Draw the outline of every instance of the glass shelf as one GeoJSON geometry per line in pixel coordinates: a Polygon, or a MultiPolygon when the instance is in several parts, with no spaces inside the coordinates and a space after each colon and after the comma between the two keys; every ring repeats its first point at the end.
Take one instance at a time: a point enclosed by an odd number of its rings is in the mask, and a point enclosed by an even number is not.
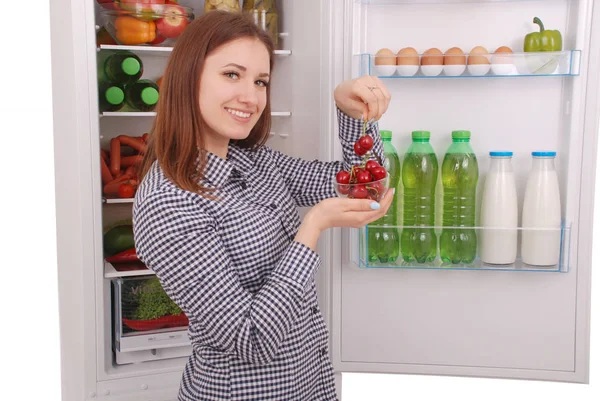
{"type": "MultiPolygon", "coordinates": [[[[494,228],[474,227],[470,228],[460,227],[442,227],[390,226],[386,227],[370,225],[362,228],[350,229],[351,261],[358,267],[363,269],[372,268],[391,268],[437,270],[476,270],[538,272],[554,272],[567,273],[569,269],[570,236],[571,226],[564,223],[560,228],[494,228]],[[400,239],[404,230],[419,230],[424,231],[433,229],[437,242],[436,257],[432,262],[419,263],[415,261],[404,261],[401,252],[395,262],[383,263],[370,257],[368,242],[369,235],[373,236],[375,230],[392,230],[396,228],[400,239]],[[471,230],[475,232],[477,240],[477,253],[473,262],[468,264],[462,263],[455,264],[443,262],[440,257],[440,236],[443,229],[458,233],[471,230]],[[515,262],[511,264],[491,264],[483,262],[481,258],[482,244],[493,242],[497,244],[503,241],[514,241],[516,237],[517,247],[517,257],[515,262]],[[523,235],[527,235],[540,245],[541,253],[546,260],[540,261],[540,265],[528,264],[523,261],[520,254],[523,235]],[[557,263],[546,265],[551,260],[556,260],[557,263]],[[552,242],[556,242],[553,250],[552,242]]],[[[504,257],[501,252],[496,257],[504,257]]],[[[403,249],[399,239],[400,251],[403,249]]]]}
{"type": "Polygon", "coordinates": [[[515,2],[536,1],[540,2],[544,0],[354,0],[354,2],[358,4],[369,5],[384,5],[415,4],[441,4],[464,3],[506,3],[515,2]]]}
{"type": "MultiPolygon", "coordinates": [[[[406,79],[433,78],[476,78],[542,76],[578,76],[580,72],[581,50],[569,50],[558,52],[540,52],[491,54],[472,56],[480,64],[462,65],[421,65],[423,54],[404,56],[376,56],[372,54],[360,54],[353,56],[358,60],[360,76],[367,75],[375,75],[381,78],[402,78],[406,79]],[[380,65],[387,62],[395,65],[380,65]]],[[[465,54],[465,62],[468,63],[469,56],[465,54]]],[[[437,56],[442,60],[444,56],[437,56]]]]}
{"type": "MultiPolygon", "coordinates": [[[[163,46],[165,47],[158,46],[140,45],[136,46],[118,45],[111,45],[101,44],[97,49],[97,51],[106,50],[126,50],[134,52],[141,52],[149,55],[162,56],[169,56],[173,49],[173,47],[163,46]]],[[[274,50],[274,55],[281,56],[288,56],[292,54],[291,50],[274,50]]]]}

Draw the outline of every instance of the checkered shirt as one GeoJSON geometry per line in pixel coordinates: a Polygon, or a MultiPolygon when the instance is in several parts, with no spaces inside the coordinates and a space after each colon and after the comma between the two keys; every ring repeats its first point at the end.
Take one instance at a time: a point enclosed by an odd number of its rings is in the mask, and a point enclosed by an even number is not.
{"type": "MultiPolygon", "coordinates": [[[[352,148],[362,131],[362,122],[349,117],[338,110],[339,133],[345,161],[323,162],[293,158],[264,146],[254,152],[230,144],[226,160],[208,152],[204,184],[216,188],[216,201],[179,188],[166,178],[158,163],[154,164],[137,191],[133,208],[134,239],[138,256],[158,277],[167,294],[182,308],[189,320],[188,333],[194,349],[183,372],[179,393],[179,401],[237,400],[284,401],[336,401],[333,369],[328,350],[328,330],[318,304],[314,276],[320,264],[319,255],[294,239],[300,224],[297,206],[312,206],[324,199],[336,196],[332,180],[337,172],[361,161],[352,148]]],[[[374,141],[374,153],[383,160],[383,149],[376,122],[367,128],[374,141]]]]}

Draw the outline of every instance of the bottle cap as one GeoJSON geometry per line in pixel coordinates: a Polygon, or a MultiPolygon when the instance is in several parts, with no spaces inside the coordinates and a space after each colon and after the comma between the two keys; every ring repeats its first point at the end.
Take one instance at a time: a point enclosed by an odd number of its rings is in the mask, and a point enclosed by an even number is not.
{"type": "Polygon", "coordinates": [[[392,136],[392,131],[390,130],[380,130],[380,134],[382,139],[387,140],[391,140],[392,136]]]}
{"type": "Polygon", "coordinates": [[[532,152],[532,154],[533,157],[554,157],[556,156],[556,152],[552,151],[536,151],[532,152]]]}
{"type": "Polygon", "coordinates": [[[509,151],[490,151],[489,154],[492,157],[511,157],[513,156],[513,152],[509,151]]]}
{"type": "Polygon", "coordinates": [[[158,97],[159,93],[158,92],[155,88],[151,87],[146,87],[148,88],[144,88],[141,92],[141,97],[144,103],[148,104],[149,105],[153,105],[157,103],[158,101],[158,97]]]}
{"type": "Polygon", "coordinates": [[[105,92],[105,97],[109,104],[116,105],[117,105],[123,102],[125,95],[124,96],[124,91],[120,88],[116,86],[110,86],[105,92]]]}
{"type": "Polygon", "coordinates": [[[418,139],[423,139],[427,140],[430,139],[430,132],[428,131],[413,131],[412,134],[412,138],[413,140],[418,139]]]}
{"type": "Polygon", "coordinates": [[[470,131],[466,130],[454,130],[456,131],[452,131],[452,139],[464,139],[469,140],[471,135],[470,131]]]}
{"type": "Polygon", "coordinates": [[[124,72],[128,75],[133,76],[139,73],[141,66],[139,62],[136,58],[130,57],[126,57],[121,64],[121,66],[124,72]]]}

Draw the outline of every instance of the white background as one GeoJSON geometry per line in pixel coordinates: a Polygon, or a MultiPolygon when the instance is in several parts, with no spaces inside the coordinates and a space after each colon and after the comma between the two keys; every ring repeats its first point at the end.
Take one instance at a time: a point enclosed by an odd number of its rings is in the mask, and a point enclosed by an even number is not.
{"type": "MultiPolygon", "coordinates": [[[[1,50],[0,56],[0,170],[3,181],[0,202],[0,253],[1,259],[0,324],[0,365],[3,369],[0,392],[2,400],[60,401],[60,350],[58,316],[55,215],[54,168],[52,117],[49,9],[48,0],[29,0],[26,5],[7,9],[0,25],[1,50]]],[[[600,311],[600,277],[594,276],[592,295],[591,372],[589,385],[521,381],[390,375],[343,374],[343,401],[365,401],[453,399],[481,401],[541,399],[545,401],[560,400],[597,401],[600,388],[600,341],[593,341],[600,333],[597,316],[600,311]]],[[[600,259],[600,217],[598,212],[594,220],[594,267],[600,259]]],[[[598,211],[600,182],[596,180],[596,206],[598,211]]]]}

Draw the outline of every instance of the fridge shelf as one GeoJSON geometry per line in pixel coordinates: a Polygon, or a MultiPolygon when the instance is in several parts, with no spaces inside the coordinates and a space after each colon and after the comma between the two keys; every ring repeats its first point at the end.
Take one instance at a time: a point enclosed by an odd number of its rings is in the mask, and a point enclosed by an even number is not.
{"type": "MultiPolygon", "coordinates": [[[[105,117],[155,117],[157,112],[103,112],[100,114],[100,118],[105,117]]],[[[287,111],[282,111],[278,112],[271,112],[271,117],[290,117],[292,113],[287,111]]]]}
{"type": "Polygon", "coordinates": [[[134,202],[134,198],[109,198],[103,197],[102,200],[103,203],[110,204],[117,204],[128,203],[132,203],[134,202]]]}
{"type": "MultiPolygon", "coordinates": [[[[563,223],[560,228],[526,228],[522,227],[512,228],[456,227],[426,226],[368,226],[350,229],[351,260],[358,268],[390,268],[436,270],[476,270],[499,271],[542,272],[556,272],[565,273],[569,272],[570,242],[571,225],[563,223]],[[435,259],[430,262],[419,263],[415,261],[404,261],[402,257],[402,247],[401,238],[398,242],[400,250],[398,258],[393,262],[383,263],[378,260],[373,261],[370,257],[368,238],[373,238],[374,232],[369,233],[369,230],[395,229],[396,227],[400,239],[404,230],[434,230],[437,242],[435,259]],[[471,264],[443,262],[440,256],[440,236],[443,229],[457,232],[471,230],[475,232],[477,240],[477,249],[476,256],[471,264]],[[517,252],[516,262],[509,264],[494,264],[484,263],[481,259],[482,244],[493,239],[496,244],[503,241],[514,241],[516,236],[517,252]],[[521,246],[524,233],[539,236],[543,245],[537,250],[547,257],[557,259],[558,263],[547,265],[536,265],[524,263],[521,257],[521,246]],[[555,240],[556,249],[551,245],[555,240]]],[[[498,257],[503,257],[502,251],[498,257]]]]}
{"type": "MultiPolygon", "coordinates": [[[[418,1],[412,0],[354,0],[355,3],[366,5],[372,5],[383,6],[387,5],[414,4],[447,4],[458,3],[456,4],[465,3],[483,3],[514,2],[518,2],[522,0],[416,0],[418,1]]],[[[544,0],[532,0],[535,1],[541,2],[544,0]]]]}
{"type": "MultiPolygon", "coordinates": [[[[130,266],[118,266],[116,267],[111,263],[104,261],[104,277],[107,278],[134,277],[132,276],[151,276],[155,275],[154,271],[147,268],[140,263],[139,265],[127,264],[130,266]]],[[[119,264],[122,265],[127,265],[125,264],[119,264]]]]}
{"type": "MultiPolygon", "coordinates": [[[[576,76],[580,75],[581,50],[569,50],[558,52],[536,52],[504,53],[471,56],[465,55],[465,64],[453,65],[421,65],[423,54],[418,54],[402,56],[377,56],[373,54],[358,54],[354,57],[358,59],[360,76],[367,75],[376,75],[381,78],[402,78],[407,79],[434,78],[483,78],[506,77],[576,76]],[[470,57],[478,64],[467,65],[470,57]],[[383,62],[394,63],[394,65],[375,65],[383,62]]],[[[435,56],[442,60],[444,56],[435,56]]]]}
{"type": "MultiPolygon", "coordinates": [[[[97,49],[97,51],[106,50],[126,50],[134,52],[141,52],[145,54],[159,56],[168,56],[173,49],[173,47],[147,46],[138,46],[116,45],[111,45],[101,44],[97,49]]],[[[292,54],[291,50],[275,50],[274,54],[278,56],[288,56],[292,54]]]]}

